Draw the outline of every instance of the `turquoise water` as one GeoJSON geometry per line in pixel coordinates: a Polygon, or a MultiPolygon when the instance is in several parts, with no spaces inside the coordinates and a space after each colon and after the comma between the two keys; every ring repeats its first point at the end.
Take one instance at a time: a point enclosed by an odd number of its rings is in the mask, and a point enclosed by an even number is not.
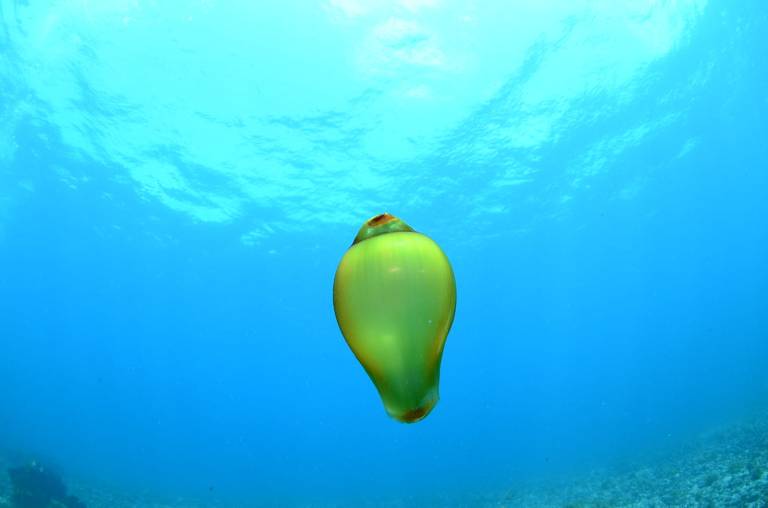
{"type": "Polygon", "coordinates": [[[768,9],[758,0],[484,2],[341,0],[302,2],[0,0],[0,464],[44,461],[74,485],[141,494],[149,499],[249,506],[454,506],[499,500],[512,486],[645,460],[681,446],[693,436],[763,408],[768,398],[768,78],[765,66],[768,9]],[[373,386],[343,340],[333,315],[332,286],[335,268],[363,221],[386,210],[437,241],[453,264],[458,290],[457,315],[444,352],[438,407],[421,423],[406,426],[388,418],[373,386]]]}

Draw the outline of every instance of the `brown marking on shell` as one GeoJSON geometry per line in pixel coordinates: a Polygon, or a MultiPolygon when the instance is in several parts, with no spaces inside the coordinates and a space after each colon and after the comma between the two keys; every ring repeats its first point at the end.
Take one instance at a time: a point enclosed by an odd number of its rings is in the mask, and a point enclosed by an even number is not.
{"type": "Polygon", "coordinates": [[[395,219],[395,217],[387,213],[382,213],[368,220],[368,226],[379,226],[387,223],[395,219]]]}
{"type": "Polygon", "coordinates": [[[408,411],[402,414],[399,418],[402,421],[406,423],[414,423],[422,419],[429,413],[433,406],[429,404],[424,406],[408,411]]]}

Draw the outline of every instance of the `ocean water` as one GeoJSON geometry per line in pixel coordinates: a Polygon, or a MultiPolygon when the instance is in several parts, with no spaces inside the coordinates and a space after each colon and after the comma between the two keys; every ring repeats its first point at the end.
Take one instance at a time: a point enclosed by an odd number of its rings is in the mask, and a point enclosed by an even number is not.
{"type": "MultiPolygon", "coordinates": [[[[654,470],[701,436],[743,422],[766,408],[768,387],[768,7],[760,0],[465,2],[446,0],[348,0],[247,2],[235,0],[0,0],[0,463],[4,469],[36,461],[54,470],[88,506],[277,506],[296,507],[561,506],[562,501],[509,494],[599,471],[654,470]],[[425,420],[407,426],[388,417],[372,383],[347,346],[334,317],[332,290],[335,269],[365,219],[389,211],[439,243],[454,267],[458,305],[442,362],[439,404],[425,420]]],[[[768,440],[740,440],[737,452],[768,450],[768,440]]],[[[0,505],[11,506],[11,486],[2,470],[0,505]]],[[[709,453],[703,465],[718,471],[727,454],[709,453]]],[[[739,489],[714,472],[723,493],[739,489]]],[[[625,490],[640,504],[648,492],[625,490]]],[[[755,486],[768,480],[755,465],[755,486]]],[[[670,497],[660,505],[688,505],[670,497]]]]}

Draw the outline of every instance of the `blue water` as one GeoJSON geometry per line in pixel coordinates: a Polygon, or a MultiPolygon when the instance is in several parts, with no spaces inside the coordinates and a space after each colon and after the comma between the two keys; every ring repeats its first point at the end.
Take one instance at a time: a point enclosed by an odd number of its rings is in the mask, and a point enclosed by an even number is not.
{"type": "Polygon", "coordinates": [[[637,460],[679,445],[697,433],[746,414],[768,403],[768,114],[768,11],[761,0],[474,2],[439,0],[289,2],[0,0],[0,450],[14,460],[45,460],[69,479],[153,496],[239,503],[243,506],[410,505],[444,504],[505,491],[512,484],[637,460]],[[331,296],[334,270],[363,221],[386,210],[437,241],[453,264],[459,290],[456,315],[443,358],[439,405],[427,419],[412,426],[388,418],[370,380],[347,347],[335,321],[331,296]]]}

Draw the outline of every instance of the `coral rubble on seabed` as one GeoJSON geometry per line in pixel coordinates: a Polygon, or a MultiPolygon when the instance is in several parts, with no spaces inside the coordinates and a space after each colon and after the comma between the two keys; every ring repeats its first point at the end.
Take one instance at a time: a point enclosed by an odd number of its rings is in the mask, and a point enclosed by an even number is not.
{"type": "Polygon", "coordinates": [[[684,450],[668,458],[619,473],[594,472],[559,483],[533,488],[522,487],[506,495],[504,501],[496,505],[503,508],[524,507],[602,508],[606,507],[647,508],[655,507],[748,508],[768,508],[768,413],[748,422],[711,432],[701,436],[684,450]]]}

